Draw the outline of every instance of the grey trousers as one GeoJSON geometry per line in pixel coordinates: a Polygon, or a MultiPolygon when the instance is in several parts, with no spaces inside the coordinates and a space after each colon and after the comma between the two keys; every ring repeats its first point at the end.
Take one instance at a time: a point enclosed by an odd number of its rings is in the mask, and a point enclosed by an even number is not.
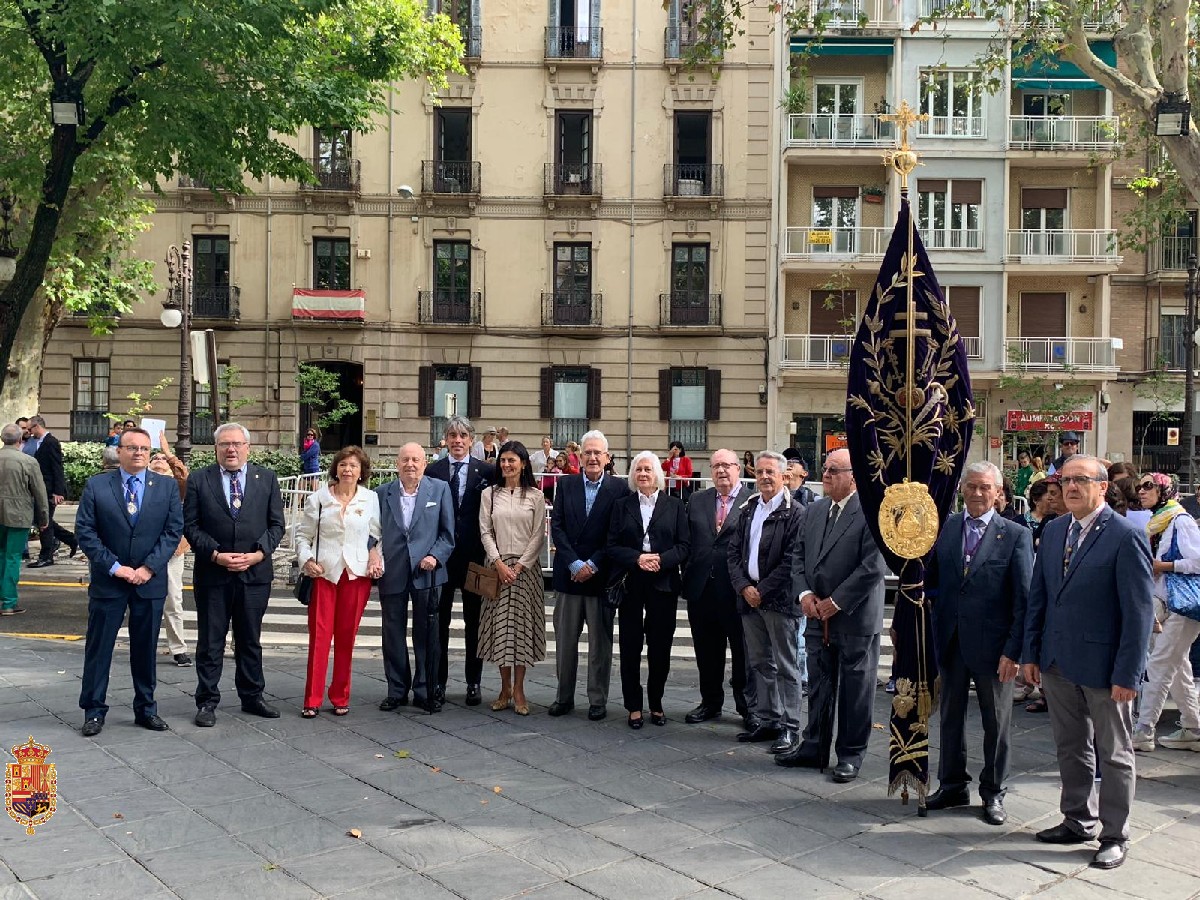
{"type": "Polygon", "coordinates": [[[1114,703],[1109,689],[1097,689],[1078,685],[1062,677],[1055,666],[1041,675],[1056,747],[1062,785],[1060,809],[1069,827],[1081,834],[1097,837],[1101,840],[1126,842],[1129,837],[1128,821],[1135,791],[1135,756],[1132,744],[1132,703],[1114,703]],[[1098,760],[1101,779],[1098,788],[1095,779],[1098,760]]]}
{"type": "Polygon", "coordinates": [[[578,666],[578,642],[586,623],[588,635],[587,692],[590,706],[607,706],[613,655],[614,611],[607,608],[602,597],[563,593],[557,593],[552,618],[554,633],[558,686],[556,701],[573,706],[578,666]]]}
{"type": "Polygon", "coordinates": [[[798,735],[802,699],[798,658],[799,640],[795,618],[778,612],[759,608],[750,610],[743,615],[743,626],[748,665],[753,669],[757,691],[757,716],[762,725],[779,728],[798,735]]]}
{"type": "Polygon", "coordinates": [[[1004,796],[1008,767],[1014,686],[1013,682],[1001,683],[996,673],[998,662],[982,670],[972,669],[963,658],[956,636],[939,666],[941,681],[940,718],[941,737],[938,776],[941,787],[951,790],[967,787],[971,780],[967,770],[967,751],[964,730],[968,711],[970,683],[974,680],[984,733],[984,762],[979,775],[981,798],[985,801],[1004,796]]]}

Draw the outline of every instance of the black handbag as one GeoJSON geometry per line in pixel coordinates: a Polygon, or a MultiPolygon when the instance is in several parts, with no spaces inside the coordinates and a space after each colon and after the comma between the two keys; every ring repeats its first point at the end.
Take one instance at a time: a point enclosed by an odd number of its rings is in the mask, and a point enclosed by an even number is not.
{"type": "Polygon", "coordinates": [[[626,576],[622,576],[619,580],[609,585],[606,590],[604,597],[606,607],[611,610],[617,610],[627,597],[626,580],[626,576]]]}
{"type": "MultiPolygon", "coordinates": [[[[315,578],[301,573],[298,578],[294,587],[294,596],[303,606],[308,606],[311,600],[315,584],[315,578]]],[[[319,557],[321,514],[320,505],[318,501],[318,517],[316,535],[316,542],[314,558],[319,557]]]]}

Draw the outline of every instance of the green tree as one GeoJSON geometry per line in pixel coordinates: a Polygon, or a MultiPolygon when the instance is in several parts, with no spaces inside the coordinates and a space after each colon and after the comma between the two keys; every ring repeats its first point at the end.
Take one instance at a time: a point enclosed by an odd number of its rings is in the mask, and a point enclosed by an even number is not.
{"type": "Polygon", "coordinates": [[[151,268],[125,255],[148,209],[137,190],[182,171],[221,191],[245,192],[244,175],[313,181],[311,167],[287,141],[307,125],[367,131],[386,106],[388,86],[401,79],[424,78],[442,85],[447,71],[461,71],[462,41],[457,29],[446,16],[428,16],[424,0],[257,0],[248,4],[213,0],[0,0],[0,190],[16,202],[14,242],[19,249],[13,280],[0,291],[0,418],[11,419],[30,403],[29,373],[40,371],[42,349],[65,309],[84,314],[99,324],[124,310],[151,285],[151,268]],[[61,110],[82,109],[78,124],[52,124],[51,101],[61,110]],[[23,370],[29,377],[13,379],[26,392],[15,397],[8,382],[23,370]]]}
{"type": "Polygon", "coordinates": [[[299,363],[296,379],[299,390],[299,400],[301,404],[309,406],[315,417],[315,422],[319,428],[324,429],[357,412],[359,406],[341,397],[340,392],[339,377],[336,373],[317,365],[299,363]]]}

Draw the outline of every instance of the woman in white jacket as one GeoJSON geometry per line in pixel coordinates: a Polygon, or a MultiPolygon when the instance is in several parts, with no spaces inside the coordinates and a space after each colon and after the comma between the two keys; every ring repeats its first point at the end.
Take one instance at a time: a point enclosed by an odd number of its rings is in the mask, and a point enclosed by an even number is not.
{"type": "Polygon", "coordinates": [[[1162,632],[1155,635],[1147,664],[1147,682],[1143,687],[1138,718],[1133,737],[1134,750],[1151,751],[1156,749],[1155,729],[1169,692],[1179,708],[1181,729],[1156,741],[1165,748],[1200,751],[1200,711],[1189,659],[1190,648],[1200,633],[1200,622],[1167,611],[1165,573],[1200,574],[1200,527],[1176,500],[1177,488],[1170,477],[1160,473],[1148,473],[1138,480],[1138,490],[1142,508],[1152,512],[1147,528],[1152,554],[1155,579],[1155,615],[1162,632]],[[1177,543],[1180,560],[1165,561],[1173,542],[1177,543]]]}
{"type": "Polygon", "coordinates": [[[335,715],[345,716],[349,711],[352,651],[373,580],[382,574],[383,564],[380,551],[371,545],[370,539],[380,540],[381,531],[378,495],[367,487],[370,476],[370,460],[358,446],[348,446],[333,456],[328,475],[329,482],[307,497],[297,532],[297,560],[304,574],[315,579],[308,609],[309,644],[307,674],[302,717],[316,718],[324,692],[331,641],[334,649],[333,677],[327,693],[335,715]]]}

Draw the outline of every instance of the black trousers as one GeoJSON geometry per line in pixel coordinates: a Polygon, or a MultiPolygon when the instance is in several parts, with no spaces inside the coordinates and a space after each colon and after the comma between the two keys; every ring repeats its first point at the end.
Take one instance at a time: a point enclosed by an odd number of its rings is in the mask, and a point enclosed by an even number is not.
{"type": "Polygon", "coordinates": [[[483,669],[483,662],[477,654],[479,625],[482,603],[481,596],[461,589],[465,580],[467,560],[460,564],[454,563],[448,569],[449,580],[442,586],[439,605],[439,634],[440,656],[438,671],[438,685],[444,692],[448,677],[448,658],[450,627],[456,589],[462,591],[462,615],[465,626],[466,660],[465,667],[465,678],[468,685],[480,683],[483,669]]]}
{"type": "Polygon", "coordinates": [[[52,559],[59,541],[70,546],[75,546],[76,541],[73,533],[64,527],[55,522],[54,517],[57,506],[51,501],[49,509],[49,523],[46,528],[40,531],[40,537],[41,549],[39,553],[39,559],[52,559]]]}
{"type": "Polygon", "coordinates": [[[738,612],[734,595],[715,588],[710,580],[699,599],[688,603],[687,609],[698,671],[702,705],[720,709],[724,703],[724,679],[727,646],[732,662],[732,672],[730,682],[738,710],[742,715],[746,704],[747,669],[742,617],[738,612]]]}
{"type": "Polygon", "coordinates": [[[828,736],[821,733],[819,712],[813,708],[813,699],[828,689],[835,697],[837,734],[833,744],[838,761],[850,763],[857,768],[861,766],[872,730],[872,717],[880,648],[880,636],[846,635],[834,632],[830,635],[830,647],[824,647],[821,634],[805,634],[810,686],[810,706],[808,723],[803,733],[803,754],[823,757],[828,754],[828,736]]]}
{"type": "Polygon", "coordinates": [[[670,666],[670,655],[676,624],[678,598],[674,593],[657,591],[632,584],[630,591],[618,611],[619,632],[620,668],[624,706],[630,712],[643,710],[643,694],[640,676],[642,651],[645,644],[648,669],[646,696],[651,711],[662,711],[663,696],[670,666]]]}
{"type": "Polygon", "coordinates": [[[158,714],[154,695],[156,684],[156,652],[165,597],[145,598],[138,596],[134,585],[129,585],[120,598],[89,598],[84,664],[79,704],[86,717],[104,719],[108,710],[106,698],[115,641],[128,609],[130,648],[130,668],[134,691],[134,715],[139,719],[158,714]]]}
{"type": "Polygon", "coordinates": [[[957,634],[944,657],[939,659],[939,672],[941,679],[940,716],[941,742],[938,771],[940,786],[949,789],[966,788],[972,780],[967,770],[967,748],[964,734],[970,694],[970,683],[974,680],[983,729],[983,763],[979,774],[981,798],[985,801],[1005,795],[1009,755],[1014,682],[1001,683],[996,673],[998,663],[978,668],[970,666],[962,656],[957,634]]]}
{"type": "Polygon", "coordinates": [[[225,643],[231,624],[235,643],[235,688],[243,703],[260,699],[265,687],[262,662],[261,627],[269,599],[270,585],[247,585],[237,579],[221,586],[196,587],[194,592],[197,611],[197,634],[195,662],[198,684],[195,696],[197,707],[218,705],[221,697],[219,688],[222,672],[225,643]]]}

